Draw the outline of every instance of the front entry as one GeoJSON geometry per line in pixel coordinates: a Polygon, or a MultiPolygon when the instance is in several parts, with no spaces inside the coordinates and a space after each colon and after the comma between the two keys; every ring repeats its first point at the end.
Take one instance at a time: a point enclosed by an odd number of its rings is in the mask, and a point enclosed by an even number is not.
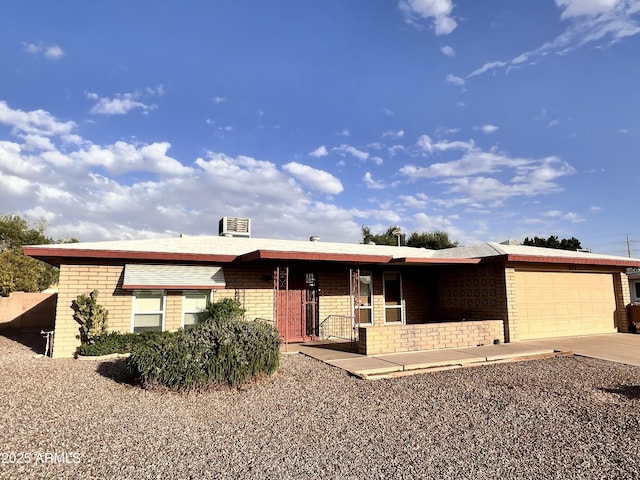
{"type": "Polygon", "coordinates": [[[276,268],[277,281],[275,294],[277,299],[276,312],[276,326],[282,339],[289,342],[299,342],[311,340],[319,335],[318,292],[317,274],[298,271],[284,267],[276,268]]]}

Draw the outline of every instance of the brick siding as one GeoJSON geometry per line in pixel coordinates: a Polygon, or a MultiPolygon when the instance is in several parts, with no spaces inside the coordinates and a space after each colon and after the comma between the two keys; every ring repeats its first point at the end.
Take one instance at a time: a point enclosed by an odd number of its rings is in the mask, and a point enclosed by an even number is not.
{"type": "Polygon", "coordinates": [[[357,345],[360,354],[372,355],[450,348],[456,348],[492,344],[495,339],[504,342],[504,326],[502,320],[486,320],[482,321],[451,322],[414,325],[389,325],[360,327],[357,345]]]}

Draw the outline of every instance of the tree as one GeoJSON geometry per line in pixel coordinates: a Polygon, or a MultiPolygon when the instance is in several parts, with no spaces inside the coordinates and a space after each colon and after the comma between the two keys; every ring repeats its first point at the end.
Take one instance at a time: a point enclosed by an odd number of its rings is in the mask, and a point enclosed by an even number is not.
{"type": "Polygon", "coordinates": [[[362,231],[363,240],[362,243],[367,244],[373,243],[377,245],[383,245],[398,246],[398,234],[400,238],[400,245],[406,244],[406,235],[400,231],[399,227],[395,225],[391,225],[384,234],[373,234],[369,227],[363,226],[362,231]]]}
{"type": "Polygon", "coordinates": [[[378,245],[385,245],[398,246],[398,235],[400,238],[400,244],[412,247],[432,249],[443,249],[458,246],[458,242],[452,242],[449,238],[448,233],[443,231],[427,232],[413,232],[407,239],[405,234],[401,232],[398,226],[392,225],[382,234],[372,234],[370,227],[362,226],[362,243],[368,244],[372,242],[378,245]]]}
{"type": "Polygon", "coordinates": [[[436,231],[434,232],[413,232],[409,237],[407,241],[407,246],[419,248],[423,248],[436,250],[450,248],[458,246],[459,242],[452,242],[449,238],[448,233],[443,231],[436,231]]]}
{"type": "Polygon", "coordinates": [[[531,239],[527,237],[523,240],[523,245],[540,247],[575,251],[582,249],[581,242],[577,238],[573,237],[566,239],[564,238],[560,240],[554,235],[550,235],[547,239],[535,236],[531,239]]]}
{"type": "Polygon", "coordinates": [[[58,276],[58,269],[52,266],[24,255],[22,245],[34,245],[56,243],[45,235],[46,224],[43,220],[32,225],[24,218],[14,215],[0,215],[0,296],[7,296],[14,291],[38,292],[57,282],[58,276]]]}

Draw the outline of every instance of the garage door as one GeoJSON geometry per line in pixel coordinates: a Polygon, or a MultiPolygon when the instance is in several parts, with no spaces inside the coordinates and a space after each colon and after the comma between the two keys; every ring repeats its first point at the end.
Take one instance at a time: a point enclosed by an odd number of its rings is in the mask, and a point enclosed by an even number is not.
{"type": "Polygon", "coordinates": [[[516,306],[518,326],[521,339],[527,339],[615,332],[615,298],[612,274],[586,273],[516,271],[516,306]]]}

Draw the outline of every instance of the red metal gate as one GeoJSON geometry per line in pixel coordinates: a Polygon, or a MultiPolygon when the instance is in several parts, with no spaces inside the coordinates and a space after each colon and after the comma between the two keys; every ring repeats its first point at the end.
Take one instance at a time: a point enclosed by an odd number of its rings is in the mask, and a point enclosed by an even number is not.
{"type": "Polygon", "coordinates": [[[298,272],[293,272],[287,267],[276,267],[274,271],[274,315],[276,326],[284,342],[298,342],[310,340],[318,335],[317,283],[315,274],[302,274],[298,272]]]}

